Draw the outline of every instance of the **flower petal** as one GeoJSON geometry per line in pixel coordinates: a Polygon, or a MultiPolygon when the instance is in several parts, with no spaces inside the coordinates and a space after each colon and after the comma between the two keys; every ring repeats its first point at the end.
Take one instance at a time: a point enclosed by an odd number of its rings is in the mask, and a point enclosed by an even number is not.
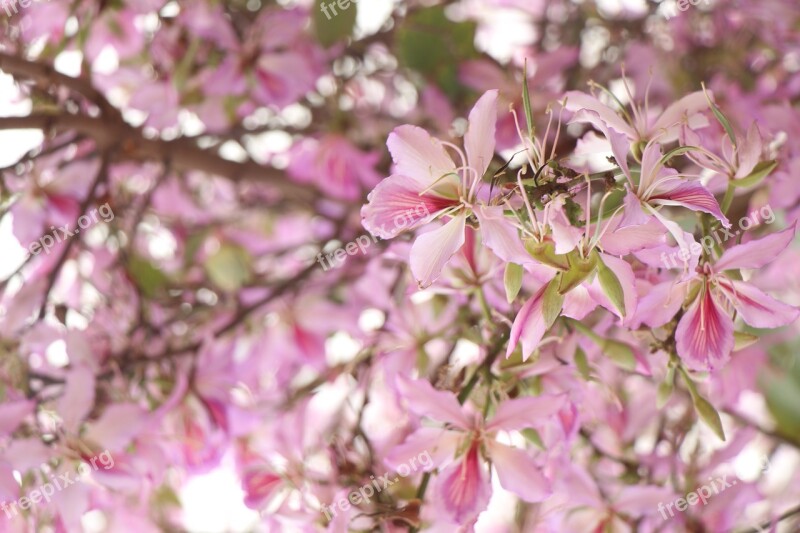
{"type": "Polygon", "coordinates": [[[396,173],[407,176],[418,184],[418,190],[423,190],[429,187],[444,175],[455,171],[456,165],[448,154],[440,141],[430,136],[424,129],[410,125],[404,125],[395,129],[388,137],[387,144],[396,166],[396,173]]]}
{"type": "Polygon", "coordinates": [[[465,524],[469,522],[487,507],[492,490],[485,466],[479,456],[478,445],[473,444],[460,462],[455,463],[443,470],[439,475],[440,483],[437,491],[437,495],[448,514],[457,524],[465,524]]]}
{"type": "Polygon", "coordinates": [[[505,261],[520,264],[532,263],[533,259],[527,252],[522,244],[518,231],[504,215],[504,208],[500,206],[489,207],[480,205],[476,207],[474,212],[479,221],[482,243],[491,250],[500,258],[505,261]]]}
{"type": "Polygon", "coordinates": [[[794,238],[796,230],[796,222],[793,226],[781,231],[757,240],[735,246],[725,251],[721,257],[714,265],[716,272],[730,269],[752,268],[759,268],[772,261],[787,248],[794,238]]]}
{"type": "Polygon", "coordinates": [[[361,208],[362,224],[372,235],[384,239],[391,239],[404,230],[415,227],[430,221],[437,212],[455,203],[454,201],[428,194],[420,196],[417,183],[410,178],[400,175],[393,175],[381,181],[369,195],[367,204],[361,208]]]}
{"type": "Polygon", "coordinates": [[[487,444],[490,458],[499,478],[500,485],[505,489],[515,494],[528,503],[540,502],[548,498],[552,493],[550,481],[542,474],[541,470],[525,450],[514,448],[491,440],[487,444]]]}
{"type": "Polygon", "coordinates": [[[565,108],[570,111],[576,111],[578,112],[572,120],[574,122],[588,122],[603,130],[598,124],[602,124],[612,128],[621,133],[623,133],[633,140],[637,137],[636,131],[628,124],[610,107],[604,104],[594,97],[585,93],[577,91],[570,91],[566,93],[566,104],[565,108]],[[580,110],[587,110],[594,113],[581,113],[580,110]]]}
{"type": "Polygon", "coordinates": [[[439,228],[419,236],[411,247],[410,264],[412,273],[422,288],[429,286],[440,276],[442,270],[450,259],[463,245],[465,238],[465,228],[466,218],[465,214],[459,214],[439,228]]]}
{"type": "Polygon", "coordinates": [[[623,229],[630,226],[637,226],[645,224],[651,219],[651,216],[642,209],[641,202],[634,192],[628,189],[624,198],[624,214],[618,226],[618,229],[623,229]]]}
{"type": "Polygon", "coordinates": [[[495,413],[487,423],[485,427],[488,432],[499,430],[510,431],[533,427],[542,422],[546,418],[556,414],[564,404],[565,400],[564,396],[540,396],[538,397],[529,397],[504,401],[498,407],[495,413]]]}
{"type": "Polygon", "coordinates": [[[660,191],[650,197],[650,200],[656,203],[664,205],[673,205],[682,206],[694,211],[701,211],[710,214],[716,218],[728,229],[731,224],[722,212],[716,199],[702,184],[695,182],[683,182],[678,185],[669,189],[660,191]]]}
{"type": "Polygon", "coordinates": [[[676,331],[676,345],[678,354],[692,370],[712,370],[721,366],[727,361],[734,346],[733,323],[731,319],[715,300],[709,287],[706,287],[688,309],[678,324],[676,331]]]}
{"type": "Polygon", "coordinates": [[[545,332],[545,322],[543,314],[543,297],[547,284],[545,284],[522,307],[516,317],[512,325],[506,356],[510,356],[520,341],[522,344],[522,352],[523,360],[527,360],[536,348],[541,340],[545,332]]]}
{"type": "Polygon", "coordinates": [[[407,437],[403,443],[394,447],[384,460],[384,464],[388,467],[396,470],[403,465],[407,465],[410,459],[422,457],[427,454],[429,460],[428,464],[421,463],[419,466],[421,471],[430,471],[445,463],[455,455],[461,439],[465,437],[463,433],[435,427],[421,427],[407,437]]]}
{"type": "Polygon", "coordinates": [[[708,102],[705,95],[702,91],[697,91],[684,97],[670,105],[661,115],[650,128],[648,136],[661,133],[663,130],[667,132],[659,137],[659,141],[663,143],[668,143],[678,138],[681,124],[688,124],[691,119],[708,108],[708,102]]]}
{"type": "Polygon", "coordinates": [[[659,327],[670,321],[677,313],[686,297],[689,286],[689,282],[680,282],[668,281],[649,288],[646,294],[639,299],[635,317],[630,324],[637,329],[642,322],[653,329],[659,327]]]}
{"type": "Polygon", "coordinates": [[[750,326],[758,328],[777,328],[788,324],[796,320],[800,311],[794,307],[778,301],[748,283],[731,280],[725,280],[719,285],[743,319],[750,326]]]}
{"type": "Polygon", "coordinates": [[[469,115],[469,124],[464,139],[465,148],[469,166],[477,171],[478,175],[475,179],[481,179],[488,167],[494,155],[496,141],[495,136],[497,117],[497,104],[498,90],[488,90],[475,104],[469,115]]]}
{"type": "Polygon", "coordinates": [[[437,390],[426,380],[411,380],[400,375],[397,379],[398,389],[406,400],[411,411],[420,416],[427,416],[441,422],[449,423],[460,429],[467,429],[472,426],[472,422],[466,415],[454,395],[448,392],[437,390]]]}

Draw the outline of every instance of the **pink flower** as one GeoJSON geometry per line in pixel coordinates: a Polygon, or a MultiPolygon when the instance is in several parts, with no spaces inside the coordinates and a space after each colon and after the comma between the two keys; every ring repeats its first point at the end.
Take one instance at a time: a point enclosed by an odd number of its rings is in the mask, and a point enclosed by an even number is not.
{"type": "Polygon", "coordinates": [[[421,427],[413,433],[384,460],[387,465],[394,468],[427,451],[432,459],[427,471],[450,463],[440,474],[435,498],[441,501],[449,518],[459,524],[468,523],[484,510],[491,494],[491,486],[483,458],[492,463],[502,487],[529,502],[540,502],[551,494],[550,483],[532,457],[524,450],[500,443],[495,439],[499,431],[516,431],[541,425],[546,419],[556,414],[564,404],[564,398],[553,396],[528,397],[506,401],[498,405],[494,415],[485,421],[481,415],[461,405],[451,393],[436,390],[426,381],[413,381],[399,377],[398,387],[412,412],[420,416],[426,416],[447,425],[443,427],[421,427]]]}
{"type": "Polygon", "coordinates": [[[374,168],[381,156],[376,152],[365,152],[358,149],[345,138],[338,135],[327,135],[318,140],[310,138],[306,138],[294,146],[290,154],[291,160],[287,172],[298,181],[315,183],[321,190],[325,190],[335,197],[350,200],[359,199],[362,194],[362,188],[372,188],[381,180],[374,168]]]}
{"type": "Polygon", "coordinates": [[[497,91],[492,90],[485,93],[476,103],[469,116],[469,124],[464,140],[466,155],[457,147],[434,138],[421,128],[408,125],[397,128],[389,137],[387,143],[395,164],[395,174],[382,181],[369,195],[367,204],[362,210],[363,225],[374,235],[385,239],[392,238],[403,230],[413,228],[439,217],[450,217],[449,221],[437,229],[419,236],[412,247],[410,261],[412,273],[422,287],[428,286],[437,279],[446,263],[464,245],[466,219],[476,207],[477,189],[494,155],[497,91]],[[457,165],[446,151],[445,146],[453,148],[461,157],[461,164],[457,165]],[[399,225],[398,220],[404,219],[408,221],[410,216],[410,223],[399,225]],[[420,206],[424,207],[426,216],[419,216],[420,206]]]}
{"type": "Polygon", "coordinates": [[[760,268],[773,259],[789,245],[794,237],[796,226],[787,229],[769,236],[730,248],[713,264],[708,263],[702,264],[690,278],[675,282],[669,281],[656,286],[641,300],[637,318],[652,328],[658,327],[668,322],[679,311],[687,296],[693,296],[676,328],[676,346],[678,354],[690,368],[697,370],[712,370],[721,366],[727,361],[734,346],[734,327],[732,315],[734,311],[749,325],[756,328],[776,328],[793,322],[800,313],[797,309],[774,299],[752,285],[725,272],[734,270],[760,268]]]}

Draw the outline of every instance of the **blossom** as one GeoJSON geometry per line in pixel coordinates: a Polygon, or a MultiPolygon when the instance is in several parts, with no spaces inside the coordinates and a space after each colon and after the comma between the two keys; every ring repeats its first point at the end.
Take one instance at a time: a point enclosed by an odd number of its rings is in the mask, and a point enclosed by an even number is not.
{"type": "Polygon", "coordinates": [[[467,218],[477,207],[477,190],[494,154],[497,90],[485,92],[470,112],[469,123],[464,139],[465,155],[459,148],[434,138],[422,129],[414,126],[401,126],[390,135],[387,143],[396,166],[394,174],[384,180],[370,193],[367,204],[362,210],[363,225],[374,235],[386,239],[395,237],[401,230],[413,228],[437,218],[448,217],[448,221],[438,228],[417,237],[411,251],[410,265],[413,274],[422,287],[428,286],[438,278],[444,266],[463,244],[467,218]],[[422,202],[430,215],[414,220],[405,228],[394,223],[397,218],[414,212],[422,202]],[[455,149],[461,157],[461,165],[457,165],[446,151],[445,146],[455,149]]]}

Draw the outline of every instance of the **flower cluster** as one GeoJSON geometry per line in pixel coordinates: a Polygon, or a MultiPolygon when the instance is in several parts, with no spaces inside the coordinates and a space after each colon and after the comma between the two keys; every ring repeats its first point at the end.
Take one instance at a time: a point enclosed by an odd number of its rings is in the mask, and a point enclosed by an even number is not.
{"type": "Polygon", "coordinates": [[[796,0],[720,0],[689,3],[576,0],[280,0],[141,0],[7,1],[0,23],[0,499],[0,532],[57,531],[272,531],[721,533],[800,530],[800,282],[796,230],[800,209],[800,18],[796,0]],[[104,453],[114,464],[80,483],[54,483],[104,453]]]}

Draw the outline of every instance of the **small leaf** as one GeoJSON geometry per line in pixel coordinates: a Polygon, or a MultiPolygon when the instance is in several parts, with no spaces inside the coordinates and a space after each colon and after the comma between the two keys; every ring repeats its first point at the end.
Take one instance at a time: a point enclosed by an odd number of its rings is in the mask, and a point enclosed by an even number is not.
{"type": "Polygon", "coordinates": [[[598,255],[597,260],[598,274],[598,278],[601,288],[612,304],[620,313],[624,317],[626,313],[624,294],[620,281],[614,272],[603,263],[602,259],[598,255]]]}
{"type": "Polygon", "coordinates": [[[595,271],[597,264],[597,257],[594,253],[588,259],[583,259],[574,251],[567,255],[570,265],[570,269],[566,272],[562,273],[560,281],[559,290],[560,294],[565,294],[580,284],[595,271]]]}
{"type": "Polygon", "coordinates": [[[663,155],[659,163],[659,166],[663,166],[667,163],[673,158],[695,150],[700,150],[696,147],[692,146],[679,146],[672,149],[663,155]]]}
{"type": "Polygon", "coordinates": [[[522,266],[515,263],[508,263],[505,268],[504,279],[505,290],[508,303],[512,303],[516,298],[521,288],[524,270],[522,266]]]}
{"type": "Polygon", "coordinates": [[[520,431],[521,434],[530,442],[542,450],[547,450],[537,430],[531,428],[527,428],[520,431]]]}
{"type": "Polygon", "coordinates": [[[671,396],[674,388],[675,369],[671,365],[667,372],[667,374],[663,382],[659,384],[657,395],[657,405],[658,409],[662,409],[666,404],[671,396]]]}
{"type": "Polygon", "coordinates": [[[251,279],[251,258],[248,252],[240,246],[229,244],[223,244],[212,256],[208,258],[205,264],[206,272],[213,283],[224,291],[232,292],[238,290],[251,279]]]}
{"type": "Polygon", "coordinates": [[[722,125],[735,148],[737,145],[737,141],[732,127],[729,121],[718,107],[710,98],[705,88],[704,84],[702,88],[710,107],[718,122],[722,125]]]}
{"type": "Polygon", "coordinates": [[[151,262],[145,259],[134,256],[129,259],[127,266],[128,272],[133,280],[146,296],[151,297],[155,297],[159,291],[165,288],[169,280],[169,278],[151,262]]]}
{"type": "Polygon", "coordinates": [[[591,367],[588,361],[585,351],[581,348],[577,347],[574,357],[574,361],[577,369],[583,379],[587,381],[591,380],[591,367]]]}
{"type": "Polygon", "coordinates": [[[527,64],[527,58],[524,63],[523,72],[523,103],[530,137],[533,140],[535,127],[532,115],[532,110],[528,83],[527,64]]]}
{"type": "Polygon", "coordinates": [[[562,310],[564,298],[562,294],[560,294],[558,288],[559,284],[558,279],[561,274],[552,279],[545,290],[543,296],[543,316],[546,329],[550,328],[558,317],[562,310]]]}
{"type": "Polygon", "coordinates": [[[771,173],[777,166],[777,161],[772,160],[770,161],[764,161],[758,163],[750,174],[744,178],[732,180],[731,183],[736,187],[745,188],[757,185],[771,173]]]}
{"type": "Polygon", "coordinates": [[[738,332],[734,332],[734,351],[738,351],[748,347],[758,341],[759,337],[751,334],[737,331],[738,332]]]}
{"type": "Polygon", "coordinates": [[[631,371],[635,370],[636,366],[636,359],[634,350],[628,344],[611,339],[604,339],[600,346],[601,351],[618,366],[626,370],[631,371]]]}
{"type": "Polygon", "coordinates": [[[524,243],[525,248],[532,257],[538,261],[544,264],[560,270],[568,270],[570,266],[566,255],[559,255],[555,253],[555,248],[553,242],[538,242],[532,239],[526,239],[524,243]]]}
{"type": "Polygon", "coordinates": [[[721,420],[717,411],[710,402],[698,394],[693,396],[693,404],[701,419],[722,441],[726,440],[721,420]]]}

